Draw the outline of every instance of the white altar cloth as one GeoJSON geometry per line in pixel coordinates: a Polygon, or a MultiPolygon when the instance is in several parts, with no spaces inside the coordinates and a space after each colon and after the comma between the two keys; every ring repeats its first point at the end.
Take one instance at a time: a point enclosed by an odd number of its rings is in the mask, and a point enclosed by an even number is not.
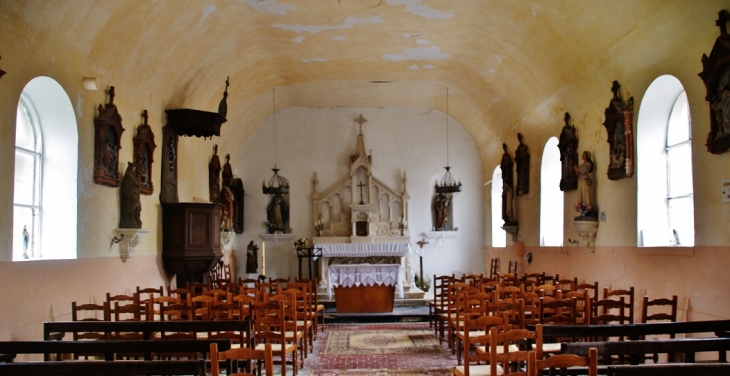
{"type": "Polygon", "coordinates": [[[402,257],[409,253],[410,247],[408,243],[325,243],[321,244],[316,244],[315,247],[322,248],[322,257],[361,257],[384,256],[395,256],[402,257]]]}
{"type": "Polygon", "coordinates": [[[402,266],[398,264],[346,264],[342,265],[331,265],[328,267],[327,290],[328,299],[332,300],[332,287],[369,286],[380,285],[395,286],[400,298],[403,299],[404,295],[402,280],[402,266]]]}

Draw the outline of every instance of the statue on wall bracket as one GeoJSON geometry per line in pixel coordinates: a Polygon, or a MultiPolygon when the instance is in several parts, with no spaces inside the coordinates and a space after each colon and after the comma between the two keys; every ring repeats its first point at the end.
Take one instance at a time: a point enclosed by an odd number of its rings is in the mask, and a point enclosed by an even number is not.
{"type": "Polygon", "coordinates": [[[121,148],[121,136],[125,129],[122,127],[122,119],[113,101],[115,96],[114,86],[111,86],[108,91],[109,97],[109,102],[105,105],[100,104],[98,108],[99,116],[94,120],[95,132],[94,183],[112,187],[120,187],[121,177],[119,170],[119,151],[121,148]]]}
{"type": "Polygon", "coordinates": [[[707,140],[708,151],[713,154],[721,154],[730,150],[730,36],[727,31],[727,24],[730,19],[730,15],[727,10],[721,10],[716,24],[720,29],[720,34],[717,38],[709,56],[703,54],[702,60],[703,70],[699,75],[705,84],[707,93],[705,99],[710,103],[710,130],[707,140]]]}
{"type": "Polygon", "coordinates": [[[607,141],[609,144],[610,155],[607,175],[610,180],[618,180],[624,178],[633,176],[634,172],[633,122],[633,97],[630,97],[628,101],[624,102],[620,92],[621,87],[617,81],[613,81],[612,89],[613,97],[605,111],[605,120],[603,124],[607,131],[607,141]]]}
{"type": "Polygon", "coordinates": [[[576,128],[571,123],[571,115],[566,111],[564,118],[565,124],[560,134],[558,147],[560,151],[561,171],[560,190],[565,192],[574,190],[578,188],[578,177],[576,171],[578,164],[578,141],[576,128]]]}
{"type": "Polygon", "coordinates": [[[515,153],[515,160],[517,175],[517,187],[516,192],[517,196],[527,195],[529,191],[530,159],[529,150],[526,144],[524,144],[522,134],[518,133],[517,135],[519,143],[515,153]]]}
{"type": "Polygon", "coordinates": [[[502,175],[502,179],[503,183],[502,188],[502,217],[504,222],[504,226],[513,226],[517,224],[516,214],[514,208],[514,164],[512,158],[508,152],[507,145],[503,143],[503,148],[504,152],[502,156],[500,164],[502,175]]]}
{"type": "Polygon", "coordinates": [[[133,139],[134,147],[134,156],[136,175],[139,186],[139,190],[141,194],[150,195],[154,192],[154,187],[151,179],[151,175],[154,151],[156,147],[151,127],[148,124],[148,115],[147,110],[143,110],[142,116],[145,122],[138,126],[136,135],[133,139]]]}

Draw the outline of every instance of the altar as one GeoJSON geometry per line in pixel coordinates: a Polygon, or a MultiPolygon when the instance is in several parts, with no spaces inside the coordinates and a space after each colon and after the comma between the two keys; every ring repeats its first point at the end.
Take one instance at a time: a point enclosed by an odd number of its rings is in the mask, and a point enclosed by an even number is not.
{"type": "Polygon", "coordinates": [[[396,289],[400,298],[404,297],[402,278],[402,266],[398,264],[346,264],[344,265],[332,265],[328,266],[327,293],[330,300],[334,289],[337,312],[356,312],[360,313],[367,312],[391,312],[393,308],[395,291],[396,289]]]}
{"type": "MultiPolygon", "coordinates": [[[[331,291],[329,271],[329,266],[336,265],[371,264],[375,265],[396,264],[401,267],[401,271],[399,283],[403,284],[403,272],[408,266],[405,258],[410,252],[410,245],[407,243],[326,243],[324,239],[318,238],[312,238],[315,242],[314,247],[321,249],[321,254],[322,258],[319,270],[319,280],[326,284],[328,292],[328,296],[331,300],[331,291]]],[[[410,286],[412,276],[406,275],[407,281],[410,286]]]]}

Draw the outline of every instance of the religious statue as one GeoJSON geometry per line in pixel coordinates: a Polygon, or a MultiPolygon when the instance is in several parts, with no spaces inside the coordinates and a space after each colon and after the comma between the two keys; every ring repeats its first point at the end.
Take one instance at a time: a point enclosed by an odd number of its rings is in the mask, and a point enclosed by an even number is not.
{"type": "Polygon", "coordinates": [[[594,164],[589,151],[584,151],[581,157],[582,161],[581,166],[574,168],[579,178],[578,183],[578,188],[579,198],[578,202],[575,206],[576,210],[580,212],[582,217],[596,217],[595,196],[594,164]]]}
{"type": "Polygon", "coordinates": [[[140,194],[138,182],[135,172],[135,165],[129,161],[121,184],[120,199],[120,219],[119,228],[125,228],[140,229],[142,225],[141,218],[140,220],[141,209],[140,194]]]}
{"type": "Polygon", "coordinates": [[[219,196],[221,205],[223,206],[221,218],[221,228],[225,230],[231,230],[233,227],[234,201],[235,201],[234,194],[230,186],[233,176],[232,169],[230,163],[230,155],[226,154],[226,162],[224,165],[222,175],[222,188],[219,196]]]}
{"type": "Polygon", "coordinates": [[[445,230],[448,219],[448,207],[450,204],[450,198],[448,194],[440,193],[436,195],[434,202],[435,220],[435,230],[445,230]]]}
{"type": "Polygon", "coordinates": [[[23,257],[24,259],[28,259],[29,257],[27,253],[28,248],[29,244],[30,235],[27,229],[28,228],[25,224],[22,231],[23,249],[23,257]]]}
{"type": "Polygon", "coordinates": [[[503,143],[503,148],[504,152],[500,164],[502,175],[503,184],[502,189],[502,216],[505,225],[513,225],[517,223],[514,211],[514,190],[513,167],[513,162],[511,157],[507,150],[507,145],[503,143]]]}
{"type": "Polygon", "coordinates": [[[246,271],[247,274],[253,274],[257,273],[258,267],[258,257],[257,255],[259,247],[251,240],[247,247],[246,271]]]}
{"type": "Polygon", "coordinates": [[[267,217],[268,221],[275,232],[280,231],[278,232],[286,233],[285,224],[288,223],[288,205],[286,201],[281,195],[274,195],[271,200],[267,208],[267,217]]]}
{"type": "Polygon", "coordinates": [[[560,135],[558,147],[560,151],[561,169],[562,174],[561,175],[560,187],[561,191],[570,191],[577,188],[577,176],[575,169],[578,165],[578,157],[577,152],[578,140],[575,127],[570,122],[570,114],[566,112],[564,119],[565,123],[560,135]]]}
{"type": "Polygon", "coordinates": [[[209,197],[210,202],[215,203],[220,202],[220,175],[221,167],[219,158],[217,154],[218,149],[218,145],[214,145],[214,152],[212,157],[209,163],[209,197]]]}
{"type": "Polygon", "coordinates": [[[528,147],[524,143],[522,134],[520,133],[517,135],[519,143],[515,153],[515,160],[517,172],[517,187],[516,194],[519,196],[529,194],[529,191],[530,157],[528,147]]]}

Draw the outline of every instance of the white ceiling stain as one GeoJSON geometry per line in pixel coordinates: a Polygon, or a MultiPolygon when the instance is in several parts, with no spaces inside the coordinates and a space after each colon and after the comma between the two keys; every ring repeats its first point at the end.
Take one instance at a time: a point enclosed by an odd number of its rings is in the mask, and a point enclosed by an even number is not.
{"type": "Polygon", "coordinates": [[[342,30],[351,28],[360,23],[369,23],[373,24],[380,23],[384,23],[380,16],[372,16],[374,17],[364,18],[348,17],[340,26],[318,25],[295,25],[275,24],[271,27],[279,28],[283,30],[296,32],[297,33],[302,33],[306,32],[314,34],[327,30],[342,30]]]}
{"type": "Polygon", "coordinates": [[[416,64],[412,65],[410,65],[409,64],[408,69],[414,70],[418,70],[418,65],[416,64]]]}
{"type": "Polygon", "coordinates": [[[503,57],[501,55],[495,54],[493,56],[495,59],[500,64],[502,63],[503,57]]]}
{"type": "Polygon", "coordinates": [[[416,37],[420,36],[420,33],[405,33],[404,36],[406,38],[416,37]]]}
{"type": "Polygon", "coordinates": [[[347,36],[341,35],[343,36],[335,36],[331,38],[334,40],[336,40],[343,41],[347,39],[347,36]]]}
{"type": "Polygon", "coordinates": [[[201,20],[207,18],[210,14],[214,13],[217,9],[216,5],[211,5],[203,9],[202,13],[202,17],[201,20]]]}
{"type": "Polygon", "coordinates": [[[326,62],[327,60],[326,58],[322,58],[316,57],[318,58],[304,59],[300,60],[305,63],[318,62],[326,62]]]}
{"type": "Polygon", "coordinates": [[[301,43],[307,38],[303,36],[298,36],[292,40],[292,42],[297,43],[301,43]]]}
{"type": "Polygon", "coordinates": [[[533,18],[535,18],[540,14],[541,14],[544,9],[543,7],[537,4],[532,4],[532,8],[533,18]]]}
{"type": "Polygon", "coordinates": [[[431,64],[427,64],[422,66],[424,67],[423,68],[430,69],[434,69],[437,67],[431,64]]]}
{"type": "Polygon", "coordinates": [[[453,17],[453,13],[445,13],[431,8],[431,7],[424,5],[419,5],[423,0],[388,0],[387,3],[389,5],[405,5],[405,11],[419,16],[431,19],[444,19],[453,17]]]}
{"type": "Polygon", "coordinates": [[[405,49],[404,54],[386,54],[382,55],[382,58],[393,61],[418,60],[423,60],[444,59],[449,58],[451,54],[441,52],[439,46],[433,46],[431,47],[422,47],[405,49]]]}
{"type": "Polygon", "coordinates": [[[287,11],[292,11],[296,9],[296,5],[292,4],[277,4],[277,0],[237,0],[246,4],[252,9],[264,13],[276,15],[286,15],[287,11]]]}
{"type": "Polygon", "coordinates": [[[432,42],[429,41],[424,39],[419,39],[415,42],[418,44],[423,45],[432,45],[432,42]]]}

